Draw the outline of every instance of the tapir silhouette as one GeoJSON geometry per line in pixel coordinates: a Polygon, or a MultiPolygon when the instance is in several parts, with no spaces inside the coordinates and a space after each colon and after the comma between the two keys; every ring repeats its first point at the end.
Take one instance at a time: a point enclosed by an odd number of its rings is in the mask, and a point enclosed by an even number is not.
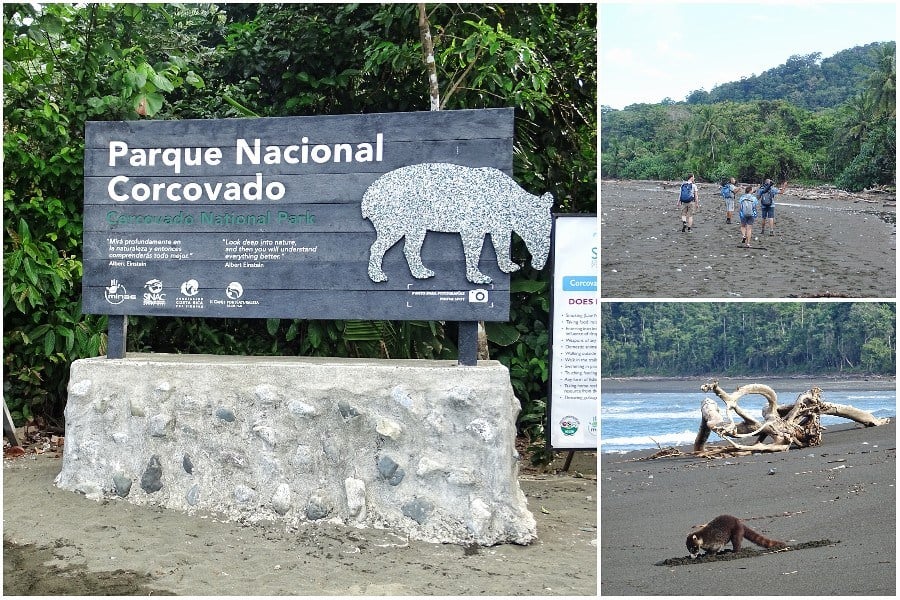
{"type": "Polygon", "coordinates": [[[458,232],[462,239],[468,281],[479,284],[491,283],[491,278],[479,271],[478,265],[486,233],[490,234],[500,269],[507,274],[517,270],[520,266],[510,260],[511,233],[515,231],[524,241],[532,257],[532,267],[542,269],[548,257],[552,219],[550,210],[554,200],[550,193],[537,197],[523,190],[514,180],[498,169],[465,167],[447,163],[425,163],[398,168],[383,175],[370,185],[364,194],[361,205],[362,215],[374,224],[377,236],[370,249],[368,273],[373,282],[387,281],[387,276],[381,268],[384,254],[405,236],[404,251],[411,274],[420,279],[432,277],[435,273],[423,265],[420,253],[427,231],[458,232]]]}

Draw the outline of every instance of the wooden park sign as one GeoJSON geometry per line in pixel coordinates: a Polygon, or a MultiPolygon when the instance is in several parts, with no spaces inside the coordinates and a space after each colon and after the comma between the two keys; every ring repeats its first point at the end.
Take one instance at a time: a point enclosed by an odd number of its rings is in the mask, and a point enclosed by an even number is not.
{"type": "Polygon", "coordinates": [[[210,120],[91,122],[86,123],[83,310],[91,314],[263,318],[507,321],[509,316],[509,272],[519,268],[508,257],[513,230],[525,240],[536,268],[542,268],[549,252],[552,196],[531,196],[512,181],[513,109],[488,109],[432,112],[210,120]]]}

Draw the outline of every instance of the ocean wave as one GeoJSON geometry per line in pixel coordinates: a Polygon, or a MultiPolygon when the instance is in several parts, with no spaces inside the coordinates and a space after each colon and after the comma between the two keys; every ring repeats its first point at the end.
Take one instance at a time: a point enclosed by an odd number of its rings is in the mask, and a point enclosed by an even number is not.
{"type": "Polygon", "coordinates": [[[616,420],[626,420],[663,419],[667,420],[672,419],[699,419],[701,416],[699,409],[676,412],[643,412],[621,413],[611,413],[601,406],[601,419],[605,418],[611,421],[616,420]]]}
{"type": "Polygon", "coordinates": [[[655,447],[658,442],[661,445],[680,445],[692,443],[696,437],[697,431],[685,430],[679,433],[674,433],[655,435],[630,436],[607,438],[601,438],[601,449],[608,446],[617,448],[628,447],[632,449],[649,448],[655,447]]]}

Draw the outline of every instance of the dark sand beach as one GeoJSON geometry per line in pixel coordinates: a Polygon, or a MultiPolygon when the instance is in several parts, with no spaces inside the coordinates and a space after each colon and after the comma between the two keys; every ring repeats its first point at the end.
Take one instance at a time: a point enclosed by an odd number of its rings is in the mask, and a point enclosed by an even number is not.
{"type": "Polygon", "coordinates": [[[4,595],[179,595],[246,596],[341,595],[461,595],[594,596],[597,592],[597,455],[593,452],[576,452],[568,472],[558,472],[566,455],[562,452],[549,473],[524,468],[519,480],[537,524],[539,540],[528,546],[467,547],[419,542],[379,529],[360,529],[332,524],[312,524],[290,532],[281,527],[222,522],[213,515],[194,516],[118,500],[94,501],[52,485],[62,460],[51,453],[31,454],[4,461],[3,478],[4,595]]]}
{"type": "MultiPolygon", "coordinates": [[[[763,453],[735,458],[703,459],[687,455],[651,460],[635,460],[653,454],[655,450],[601,455],[601,595],[670,595],[674,596],[727,595],[779,596],[784,595],[849,595],[894,596],[896,591],[896,423],[869,428],[850,423],[827,428],[821,446],[780,453],[763,453]],[[730,560],[661,566],[656,563],[689,556],[684,541],[693,526],[704,524],[722,513],[750,520],[746,524],[768,537],[792,544],[831,541],[820,546],[730,560]]],[[[670,389],[679,385],[668,382],[602,380],[602,389],[670,389]]],[[[859,389],[860,382],[834,381],[831,389],[859,389]]],[[[894,381],[862,382],[870,390],[875,383],[893,387],[894,381]]],[[[697,381],[683,383],[686,389],[696,389],[697,381]]],[[[746,541],[743,547],[763,550],[746,541]]],[[[780,382],[766,381],[777,390],[780,382]]]]}
{"type": "MultiPolygon", "coordinates": [[[[678,182],[614,180],[601,182],[601,291],[604,298],[763,298],[818,297],[893,298],[896,292],[896,259],[895,194],[876,193],[851,195],[834,190],[791,187],[776,198],[776,236],[762,236],[752,244],[764,249],[740,248],[741,235],[737,216],[731,225],[725,225],[724,203],[715,184],[699,184],[701,210],[694,220],[693,234],[682,234],[677,199],[678,182]]],[[[754,227],[754,235],[760,235],[760,221],[754,227]]]]}

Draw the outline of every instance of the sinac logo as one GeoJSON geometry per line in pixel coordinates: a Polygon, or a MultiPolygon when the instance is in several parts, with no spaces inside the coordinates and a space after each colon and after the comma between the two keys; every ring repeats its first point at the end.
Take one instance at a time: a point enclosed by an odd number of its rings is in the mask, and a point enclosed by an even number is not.
{"type": "Polygon", "coordinates": [[[236,300],[242,297],[243,293],[243,288],[241,284],[237,282],[231,282],[227,287],[225,291],[227,297],[232,300],[236,300]]]}
{"type": "Polygon", "coordinates": [[[166,294],[162,293],[163,287],[162,281],[158,279],[151,279],[145,283],[144,287],[147,291],[143,296],[143,304],[146,306],[165,306],[166,300],[166,294]]]}
{"type": "Polygon", "coordinates": [[[150,294],[158,294],[162,291],[163,287],[161,280],[153,279],[145,283],[145,287],[150,294]]]}

